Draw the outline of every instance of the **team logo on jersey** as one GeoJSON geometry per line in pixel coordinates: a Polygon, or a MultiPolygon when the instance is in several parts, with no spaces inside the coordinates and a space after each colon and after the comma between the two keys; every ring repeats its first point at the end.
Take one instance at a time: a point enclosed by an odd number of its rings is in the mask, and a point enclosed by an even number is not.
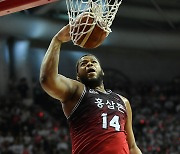
{"type": "Polygon", "coordinates": [[[98,92],[93,89],[89,89],[89,93],[94,94],[100,94],[98,92]]]}
{"type": "Polygon", "coordinates": [[[124,113],[125,113],[125,107],[121,104],[120,103],[109,100],[104,100],[100,98],[95,98],[95,105],[96,103],[98,108],[104,108],[102,107],[107,106],[108,109],[112,110],[116,109],[121,112],[124,113]]]}

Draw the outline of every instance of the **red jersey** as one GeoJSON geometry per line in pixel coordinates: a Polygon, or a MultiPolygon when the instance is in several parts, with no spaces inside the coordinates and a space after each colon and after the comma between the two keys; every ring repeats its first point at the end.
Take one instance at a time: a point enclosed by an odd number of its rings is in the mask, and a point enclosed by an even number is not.
{"type": "Polygon", "coordinates": [[[126,133],[124,129],[127,117],[126,108],[124,103],[118,94],[110,91],[107,93],[103,93],[96,90],[92,89],[85,88],[78,102],[72,111],[72,112],[68,118],[70,128],[70,132],[72,144],[72,154],[129,154],[129,150],[126,138],[126,133]]]}

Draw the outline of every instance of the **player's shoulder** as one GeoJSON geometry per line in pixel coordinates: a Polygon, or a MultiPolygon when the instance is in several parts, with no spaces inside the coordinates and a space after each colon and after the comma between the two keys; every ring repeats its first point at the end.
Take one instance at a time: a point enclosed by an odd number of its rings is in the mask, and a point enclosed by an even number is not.
{"type": "Polygon", "coordinates": [[[77,88],[76,91],[79,96],[80,95],[82,94],[85,88],[85,85],[80,82],[76,80],[73,80],[74,84],[74,86],[75,84],[77,88]]]}
{"type": "Polygon", "coordinates": [[[125,96],[119,95],[119,96],[124,103],[124,105],[125,105],[128,117],[132,114],[131,106],[129,101],[125,96]]]}
{"type": "Polygon", "coordinates": [[[68,79],[72,82],[67,82],[67,86],[69,87],[69,91],[67,92],[71,93],[71,94],[67,100],[70,101],[75,101],[76,102],[80,97],[84,91],[85,88],[83,87],[85,87],[83,83],[82,85],[82,83],[78,81],[73,79],[67,78],[68,79]]]}
{"type": "Polygon", "coordinates": [[[114,92],[115,94],[121,98],[124,103],[129,103],[129,100],[124,96],[116,92],[114,92]]]}
{"type": "Polygon", "coordinates": [[[117,93],[115,94],[118,95],[124,103],[127,109],[127,106],[130,106],[130,103],[128,99],[124,96],[117,93]]]}
{"type": "Polygon", "coordinates": [[[129,100],[124,96],[120,95],[120,96],[124,103],[129,103],[129,100]]]}

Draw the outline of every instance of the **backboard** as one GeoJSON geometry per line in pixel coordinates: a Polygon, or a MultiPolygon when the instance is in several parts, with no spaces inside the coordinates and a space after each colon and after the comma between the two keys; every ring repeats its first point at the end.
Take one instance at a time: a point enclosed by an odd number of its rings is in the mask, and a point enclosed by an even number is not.
{"type": "Polygon", "coordinates": [[[24,10],[38,6],[50,3],[57,1],[58,0],[0,0],[0,16],[6,15],[12,13],[17,12],[23,10],[24,10]]]}

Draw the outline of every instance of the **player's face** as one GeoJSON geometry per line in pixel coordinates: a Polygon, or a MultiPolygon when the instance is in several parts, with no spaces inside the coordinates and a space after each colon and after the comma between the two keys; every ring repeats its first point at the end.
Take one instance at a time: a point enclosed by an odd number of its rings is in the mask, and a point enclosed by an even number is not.
{"type": "Polygon", "coordinates": [[[86,57],[82,57],[79,62],[78,69],[78,78],[81,82],[87,86],[91,87],[95,87],[100,85],[103,81],[103,78],[104,74],[100,65],[100,64],[97,59],[93,56],[84,56],[86,57]]]}

